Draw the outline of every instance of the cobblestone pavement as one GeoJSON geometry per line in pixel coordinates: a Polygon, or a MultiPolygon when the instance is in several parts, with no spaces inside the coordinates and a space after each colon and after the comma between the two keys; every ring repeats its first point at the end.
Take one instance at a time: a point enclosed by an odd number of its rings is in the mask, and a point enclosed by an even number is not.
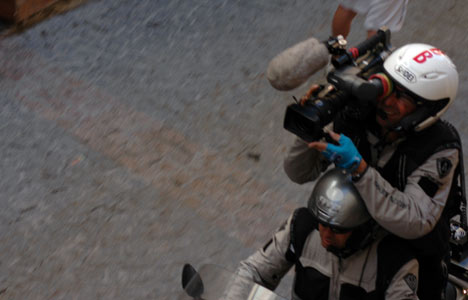
{"type": "MultiPolygon", "coordinates": [[[[180,289],[180,270],[184,263],[215,263],[234,269],[238,261],[259,247],[296,206],[304,204],[312,185],[299,186],[289,182],[282,170],[282,158],[293,137],[282,129],[283,111],[293,95],[300,96],[305,87],[289,92],[279,92],[270,87],[263,75],[269,60],[283,49],[312,35],[323,40],[328,37],[331,17],[336,6],[334,1],[279,0],[227,1],[138,0],[100,1],[94,0],[66,13],[53,17],[24,32],[0,39],[0,150],[2,177],[0,184],[0,299],[175,299],[180,289]]],[[[458,100],[446,115],[460,130],[465,146],[468,136],[466,116],[468,39],[466,35],[468,6],[464,1],[444,1],[428,0],[410,3],[404,31],[392,35],[395,46],[410,42],[424,42],[439,46],[451,56],[459,68],[461,85],[458,100]]],[[[349,42],[359,43],[363,36],[362,19],[357,18],[349,42]]],[[[287,296],[290,277],[280,288],[280,293],[287,296]]]]}

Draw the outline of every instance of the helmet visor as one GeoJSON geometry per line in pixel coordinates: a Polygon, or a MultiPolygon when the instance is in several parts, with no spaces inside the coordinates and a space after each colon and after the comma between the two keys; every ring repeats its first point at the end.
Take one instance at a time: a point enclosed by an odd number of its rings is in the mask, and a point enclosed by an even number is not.
{"type": "Polygon", "coordinates": [[[352,228],[345,228],[337,226],[332,225],[322,221],[318,220],[318,223],[324,227],[329,228],[333,233],[338,234],[345,234],[353,230],[352,228]]]}

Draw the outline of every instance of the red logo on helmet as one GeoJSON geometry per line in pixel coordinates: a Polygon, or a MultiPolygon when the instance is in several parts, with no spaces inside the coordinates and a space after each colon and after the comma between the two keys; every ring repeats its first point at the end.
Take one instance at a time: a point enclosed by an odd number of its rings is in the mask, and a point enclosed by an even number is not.
{"type": "Polygon", "coordinates": [[[433,49],[426,50],[417,55],[413,58],[416,62],[421,64],[425,62],[426,62],[426,60],[433,57],[433,55],[442,55],[444,54],[441,50],[436,48],[431,48],[433,49]]]}

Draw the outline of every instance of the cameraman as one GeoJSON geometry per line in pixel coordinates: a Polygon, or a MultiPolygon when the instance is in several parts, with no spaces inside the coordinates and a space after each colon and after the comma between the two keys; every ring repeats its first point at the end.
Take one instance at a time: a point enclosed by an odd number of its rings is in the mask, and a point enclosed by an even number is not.
{"type": "Polygon", "coordinates": [[[363,116],[346,108],[334,119],[332,136],[337,145],[320,140],[308,144],[298,139],[291,148],[284,162],[285,171],[291,180],[300,184],[315,180],[333,162],[339,167],[351,170],[355,186],[361,195],[370,214],[383,228],[403,239],[407,239],[418,259],[420,266],[418,295],[422,299],[440,299],[446,282],[446,268],[443,262],[449,251],[449,221],[457,204],[448,200],[453,193],[455,170],[459,162],[460,140],[455,128],[439,119],[455,99],[458,86],[458,73],[452,61],[439,49],[425,44],[409,44],[394,51],[383,63],[383,72],[377,76],[386,76],[393,85],[392,93],[377,100],[376,109],[363,116]]]}
{"type": "MultiPolygon", "coordinates": [[[[406,245],[391,235],[382,235],[383,231],[369,215],[358,192],[351,182],[350,175],[340,169],[334,169],[323,175],[316,184],[308,202],[308,207],[295,210],[285,225],[280,228],[266,245],[241,263],[237,272],[244,278],[248,278],[271,289],[275,289],[281,279],[294,264],[295,274],[292,296],[292,300],[363,299],[417,299],[418,263],[406,245]]],[[[227,299],[248,299],[241,283],[235,283],[229,290],[227,299]]]]}

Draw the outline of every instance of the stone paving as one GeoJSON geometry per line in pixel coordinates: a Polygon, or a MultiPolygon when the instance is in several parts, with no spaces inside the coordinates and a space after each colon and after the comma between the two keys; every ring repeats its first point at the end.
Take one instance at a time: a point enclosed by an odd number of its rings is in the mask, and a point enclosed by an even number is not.
{"type": "MultiPolygon", "coordinates": [[[[326,40],[336,3],[304,0],[237,1],[127,0],[114,1],[94,0],[66,13],[51,18],[23,32],[0,39],[0,139],[2,179],[0,183],[0,299],[176,299],[180,288],[180,270],[184,263],[214,263],[234,269],[238,261],[259,247],[296,206],[304,204],[312,185],[298,186],[289,181],[282,170],[282,158],[293,137],[282,129],[283,113],[292,95],[300,96],[305,87],[289,92],[279,92],[270,87],[264,75],[269,60],[282,50],[310,36],[326,40]]],[[[410,41],[438,45],[451,56],[459,68],[461,85],[458,100],[446,115],[460,130],[463,140],[467,145],[466,96],[468,38],[466,34],[468,5],[463,1],[438,1],[410,2],[404,30],[393,35],[393,45],[400,45],[410,41]]],[[[362,40],[362,18],[357,18],[349,42],[356,43],[362,40]]],[[[288,294],[290,275],[279,291],[284,295],[288,294]]]]}

